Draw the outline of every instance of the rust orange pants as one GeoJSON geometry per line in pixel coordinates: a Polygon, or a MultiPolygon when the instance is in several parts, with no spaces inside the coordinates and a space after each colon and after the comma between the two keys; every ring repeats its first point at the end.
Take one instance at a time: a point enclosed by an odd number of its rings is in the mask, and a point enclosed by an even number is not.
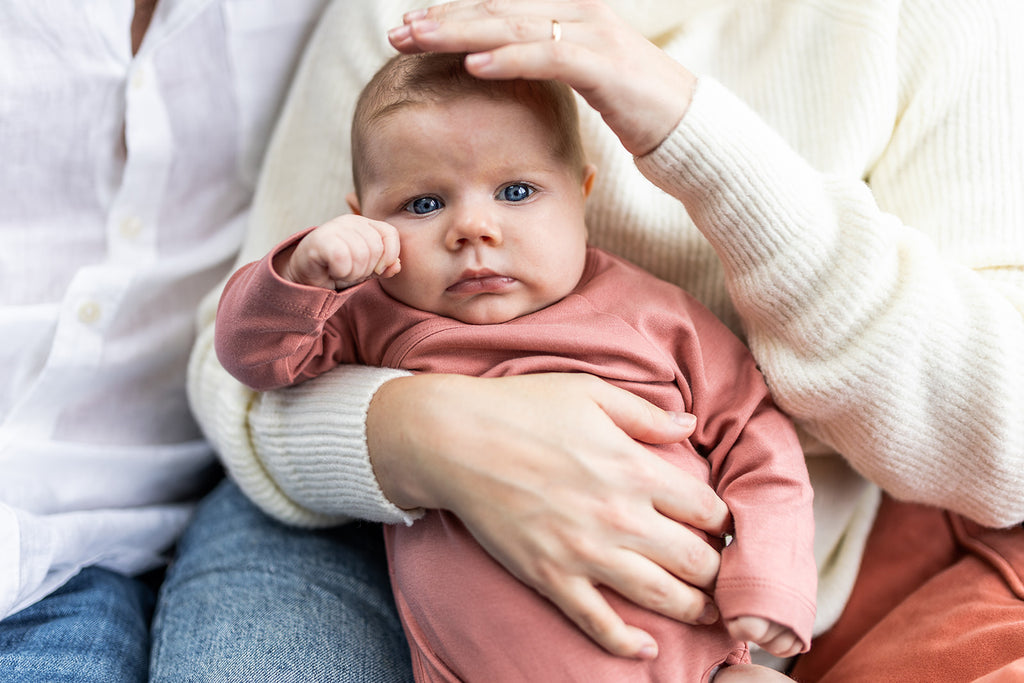
{"type": "Polygon", "coordinates": [[[995,683],[1024,681],[1024,533],[1024,529],[998,530],[985,529],[959,516],[924,506],[897,502],[885,496],[868,542],[861,571],[846,609],[835,627],[815,640],[809,653],[799,659],[791,675],[802,683],[863,683],[908,682],[948,683],[972,681],[995,683]]]}

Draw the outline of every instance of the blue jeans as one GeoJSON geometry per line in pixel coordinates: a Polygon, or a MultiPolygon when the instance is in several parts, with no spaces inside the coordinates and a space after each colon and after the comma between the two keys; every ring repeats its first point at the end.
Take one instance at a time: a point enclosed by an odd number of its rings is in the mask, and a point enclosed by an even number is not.
{"type": "Polygon", "coordinates": [[[279,524],[255,508],[232,482],[226,480],[203,501],[179,548],[162,587],[153,624],[150,681],[214,681],[336,681],[358,683],[412,681],[410,657],[391,593],[380,525],[357,522],[331,530],[303,530],[279,524]]]}
{"type": "Polygon", "coordinates": [[[49,596],[0,622],[0,680],[24,682],[72,682],[77,683],[146,682],[149,653],[149,623],[154,601],[153,591],[141,581],[100,568],[93,567],[85,569],[49,596]]]}
{"type": "Polygon", "coordinates": [[[150,621],[155,595],[145,582],[92,566],[46,598],[0,622],[0,682],[126,683],[152,681],[307,681],[376,682],[399,683],[412,680],[408,650],[391,593],[379,524],[352,524],[333,530],[312,531],[286,527],[263,515],[230,481],[224,481],[202,502],[162,586],[152,631],[153,652],[150,659],[150,621]]]}

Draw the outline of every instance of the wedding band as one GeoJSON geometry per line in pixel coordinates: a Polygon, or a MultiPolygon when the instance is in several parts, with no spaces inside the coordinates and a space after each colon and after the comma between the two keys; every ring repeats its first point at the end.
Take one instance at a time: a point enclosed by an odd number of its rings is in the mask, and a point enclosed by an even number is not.
{"type": "Polygon", "coordinates": [[[551,38],[553,42],[558,42],[561,38],[561,25],[557,20],[553,19],[551,21],[551,38]]]}

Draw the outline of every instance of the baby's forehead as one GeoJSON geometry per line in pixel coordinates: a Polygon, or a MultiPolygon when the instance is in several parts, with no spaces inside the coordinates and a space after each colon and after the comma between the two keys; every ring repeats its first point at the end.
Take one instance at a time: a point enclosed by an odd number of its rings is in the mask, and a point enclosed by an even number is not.
{"type": "MultiPolygon", "coordinates": [[[[425,119],[423,126],[434,130],[432,135],[455,140],[474,131],[505,136],[518,136],[538,141],[552,159],[582,170],[586,162],[579,135],[576,105],[572,90],[557,82],[516,80],[508,81],[480,80],[465,74],[442,71],[423,72],[413,69],[403,73],[383,71],[380,78],[370,82],[359,101],[352,126],[353,170],[357,185],[367,165],[384,160],[379,156],[389,144],[406,132],[392,126],[417,126],[419,114],[429,117],[440,112],[461,120],[462,128],[458,131],[425,119]],[[460,115],[462,108],[477,110],[476,119],[460,115]],[[504,117],[501,108],[507,108],[524,116],[504,117]],[[479,111],[480,102],[500,108],[492,111],[479,111]],[[500,119],[504,128],[488,125],[500,119]]],[[[395,68],[400,69],[403,64],[396,62],[395,68]]]]}
{"type": "Polygon", "coordinates": [[[395,114],[412,112],[435,113],[439,111],[450,111],[471,108],[481,104],[502,107],[510,107],[527,110],[543,118],[543,113],[546,109],[545,104],[536,97],[522,95],[513,90],[464,90],[449,92],[410,92],[383,103],[366,120],[370,122],[381,121],[395,114]]]}
{"type": "Polygon", "coordinates": [[[363,132],[363,147],[381,150],[393,144],[408,145],[447,143],[465,146],[485,145],[497,139],[513,141],[518,147],[554,151],[558,129],[532,107],[514,100],[496,100],[492,98],[474,97],[421,102],[406,102],[372,121],[363,132]]]}
{"type": "Polygon", "coordinates": [[[455,177],[464,184],[469,178],[483,184],[529,179],[546,185],[549,178],[575,170],[571,160],[556,147],[553,136],[547,128],[541,128],[522,116],[523,108],[462,108],[454,106],[420,105],[403,107],[377,122],[360,149],[359,174],[368,183],[392,185],[400,178],[403,186],[416,185],[441,186],[455,177]]]}
{"type": "Polygon", "coordinates": [[[473,95],[455,98],[407,100],[388,108],[372,118],[365,121],[363,129],[357,132],[365,146],[374,146],[375,141],[406,134],[411,130],[428,129],[431,136],[446,135],[459,140],[494,134],[504,137],[537,135],[547,140],[548,146],[555,145],[562,129],[539,108],[528,103],[511,98],[497,98],[473,95]]]}

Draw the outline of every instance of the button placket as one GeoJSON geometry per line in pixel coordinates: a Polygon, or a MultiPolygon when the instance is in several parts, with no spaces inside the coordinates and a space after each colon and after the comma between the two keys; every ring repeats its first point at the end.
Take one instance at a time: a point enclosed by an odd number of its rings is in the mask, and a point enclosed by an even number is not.
{"type": "Polygon", "coordinates": [[[125,138],[127,153],[120,186],[116,194],[107,229],[110,254],[113,261],[138,266],[156,259],[157,241],[155,228],[164,188],[169,172],[173,139],[167,113],[153,66],[147,58],[136,58],[132,64],[125,88],[125,138]]]}

